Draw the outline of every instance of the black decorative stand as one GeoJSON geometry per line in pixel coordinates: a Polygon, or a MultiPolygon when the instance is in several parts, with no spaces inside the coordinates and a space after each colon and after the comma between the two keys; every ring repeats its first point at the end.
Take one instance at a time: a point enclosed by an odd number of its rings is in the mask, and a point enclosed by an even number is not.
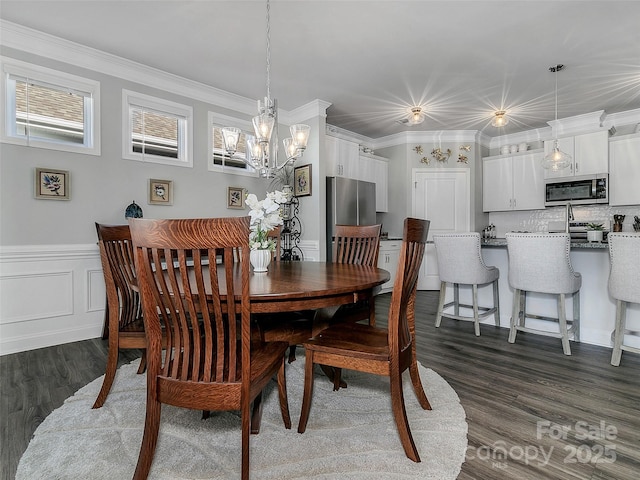
{"type": "Polygon", "coordinates": [[[299,209],[299,200],[295,197],[291,197],[290,201],[282,205],[283,220],[283,224],[281,232],[281,260],[286,261],[298,261],[303,259],[303,253],[299,246],[301,234],[301,225],[298,217],[299,209]]]}

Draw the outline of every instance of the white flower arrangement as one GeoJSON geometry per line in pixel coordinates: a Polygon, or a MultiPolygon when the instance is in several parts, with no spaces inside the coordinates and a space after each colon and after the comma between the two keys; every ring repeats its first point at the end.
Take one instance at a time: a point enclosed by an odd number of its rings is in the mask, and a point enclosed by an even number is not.
{"type": "Polygon", "coordinates": [[[246,198],[246,203],[250,209],[249,214],[251,218],[250,227],[251,231],[250,236],[250,249],[255,250],[266,249],[274,251],[276,247],[275,240],[268,238],[268,233],[276,227],[283,224],[281,205],[287,202],[287,195],[279,190],[272,192],[268,192],[265,199],[258,201],[256,194],[248,194],[246,198]]]}

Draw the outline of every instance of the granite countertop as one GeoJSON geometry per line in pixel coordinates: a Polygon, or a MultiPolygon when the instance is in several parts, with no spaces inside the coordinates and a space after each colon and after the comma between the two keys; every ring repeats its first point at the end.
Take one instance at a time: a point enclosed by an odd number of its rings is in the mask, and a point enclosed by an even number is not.
{"type": "MultiPolygon", "coordinates": [[[[581,241],[577,241],[571,241],[570,245],[572,249],[608,249],[608,242],[595,242],[581,241]]],[[[497,238],[495,239],[481,239],[481,247],[507,247],[507,242],[505,238],[497,238]]]]}

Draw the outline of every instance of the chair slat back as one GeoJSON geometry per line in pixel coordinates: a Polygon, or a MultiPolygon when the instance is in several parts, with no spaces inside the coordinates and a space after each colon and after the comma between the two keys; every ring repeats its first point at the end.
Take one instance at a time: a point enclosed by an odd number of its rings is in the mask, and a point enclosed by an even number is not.
{"type": "Polygon", "coordinates": [[[338,263],[360,264],[367,266],[376,266],[378,262],[378,257],[380,240],[381,224],[367,226],[343,225],[336,225],[334,242],[333,247],[333,262],[338,263]]]}
{"type": "Polygon", "coordinates": [[[161,370],[162,375],[173,379],[190,382],[233,383],[239,384],[244,377],[249,382],[250,307],[249,294],[249,218],[245,217],[223,218],[162,220],[129,219],[135,251],[135,258],[143,304],[145,328],[149,339],[148,359],[150,376],[161,370]],[[162,358],[160,344],[162,324],[167,336],[166,355],[162,358]],[[218,266],[213,260],[209,266],[208,259],[216,259],[216,252],[223,251],[223,264],[218,266]],[[234,270],[241,272],[241,285],[233,285],[234,270]],[[234,250],[240,252],[234,262],[234,250]],[[241,319],[239,332],[237,319],[241,319]]]}
{"type": "Polygon", "coordinates": [[[415,330],[413,313],[418,277],[425,251],[430,221],[412,218],[406,218],[404,222],[403,239],[398,267],[398,273],[394,283],[388,320],[389,344],[391,355],[397,355],[411,345],[413,334],[415,330]]]}
{"type": "Polygon", "coordinates": [[[116,312],[120,316],[118,321],[120,330],[137,319],[141,309],[140,299],[135,287],[137,283],[136,276],[133,247],[129,225],[107,225],[96,223],[96,227],[107,296],[107,300],[109,311],[116,312]]]}

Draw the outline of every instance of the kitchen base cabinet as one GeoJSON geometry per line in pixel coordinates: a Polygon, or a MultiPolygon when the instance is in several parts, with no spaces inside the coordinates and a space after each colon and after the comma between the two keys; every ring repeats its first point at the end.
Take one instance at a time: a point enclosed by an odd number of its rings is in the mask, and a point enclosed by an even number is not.
{"type": "Polygon", "coordinates": [[[382,285],[380,293],[384,293],[392,291],[397,271],[402,241],[400,240],[382,240],[380,243],[378,262],[378,267],[388,271],[390,274],[390,280],[382,285]]]}
{"type": "Polygon", "coordinates": [[[622,137],[610,142],[609,165],[610,169],[609,174],[609,202],[611,206],[636,205],[640,204],[640,189],[638,185],[638,179],[640,179],[640,135],[636,134],[622,137]]]}

